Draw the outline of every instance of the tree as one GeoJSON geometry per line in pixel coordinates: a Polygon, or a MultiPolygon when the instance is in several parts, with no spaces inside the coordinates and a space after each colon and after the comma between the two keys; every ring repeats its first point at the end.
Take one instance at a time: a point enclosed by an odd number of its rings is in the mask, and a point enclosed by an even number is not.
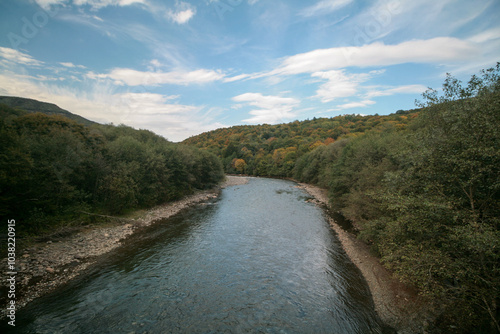
{"type": "Polygon", "coordinates": [[[247,165],[244,159],[237,159],[235,158],[232,163],[234,168],[240,173],[244,173],[245,170],[247,165]]]}
{"type": "Polygon", "coordinates": [[[423,94],[426,102],[419,105],[425,106],[414,126],[414,132],[407,134],[407,147],[396,156],[399,170],[386,174],[384,191],[380,192],[379,197],[386,214],[371,223],[371,230],[384,262],[404,279],[417,285],[424,293],[453,302],[443,317],[450,317],[455,314],[450,321],[459,322],[462,330],[500,331],[497,318],[500,286],[500,235],[499,231],[500,215],[500,157],[497,150],[500,145],[500,100],[499,79],[500,65],[482,72],[482,76],[473,76],[466,86],[452,76],[448,75],[443,86],[443,95],[439,96],[436,90],[429,90],[423,94]],[[459,314],[469,314],[465,318],[459,314]]]}
{"type": "Polygon", "coordinates": [[[146,130],[138,130],[125,126],[96,125],[84,126],[61,116],[48,116],[40,113],[28,114],[0,106],[0,143],[2,147],[0,154],[0,213],[20,221],[20,235],[37,234],[86,220],[85,212],[121,214],[126,211],[138,208],[145,208],[179,198],[194,191],[213,186],[223,179],[223,170],[219,159],[213,154],[191,147],[170,143],[166,139],[146,130]]]}

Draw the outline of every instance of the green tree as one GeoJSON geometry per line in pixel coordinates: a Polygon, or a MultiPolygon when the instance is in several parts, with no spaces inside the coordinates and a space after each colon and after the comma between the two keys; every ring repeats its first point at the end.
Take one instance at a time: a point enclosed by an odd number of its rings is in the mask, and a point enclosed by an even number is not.
{"type": "Polygon", "coordinates": [[[24,113],[0,105],[0,143],[2,147],[0,154],[0,213],[19,220],[20,234],[37,234],[70,224],[80,222],[88,217],[85,212],[120,214],[128,210],[149,207],[179,198],[196,190],[216,185],[224,177],[221,163],[215,155],[192,147],[170,143],[166,139],[146,130],[138,130],[125,126],[96,125],[84,126],[61,116],[49,116],[39,113],[24,113]]]}
{"type": "Polygon", "coordinates": [[[465,88],[460,81],[448,75],[443,88],[443,95],[439,97],[435,89],[424,92],[425,107],[414,126],[414,131],[408,135],[407,146],[397,157],[400,169],[385,176],[385,190],[379,193],[379,198],[386,214],[371,224],[370,228],[384,262],[404,279],[415,284],[426,294],[453,301],[441,320],[459,323],[462,331],[499,331],[498,318],[498,309],[500,282],[500,243],[499,222],[500,158],[498,151],[500,144],[500,112],[499,67],[483,71],[481,77],[473,76],[465,88]]]}

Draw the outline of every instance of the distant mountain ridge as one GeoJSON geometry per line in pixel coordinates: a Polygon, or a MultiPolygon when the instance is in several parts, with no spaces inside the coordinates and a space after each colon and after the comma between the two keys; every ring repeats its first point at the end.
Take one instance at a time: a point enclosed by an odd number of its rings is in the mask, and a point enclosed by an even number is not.
{"type": "Polygon", "coordinates": [[[0,103],[6,105],[11,108],[23,110],[29,113],[34,113],[38,112],[49,115],[56,115],[63,116],[84,125],[99,124],[81,116],[77,115],[65,110],[54,104],[27,98],[7,96],[0,96],[0,103]]]}

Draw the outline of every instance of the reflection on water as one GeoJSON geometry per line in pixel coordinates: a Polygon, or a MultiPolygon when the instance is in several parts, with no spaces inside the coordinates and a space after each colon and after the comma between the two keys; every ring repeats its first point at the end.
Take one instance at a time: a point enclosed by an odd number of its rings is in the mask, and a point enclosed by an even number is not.
{"type": "Polygon", "coordinates": [[[125,246],[107,256],[87,274],[50,295],[39,299],[18,313],[15,333],[303,333],[381,333],[382,329],[374,312],[368,289],[359,272],[346,257],[320,209],[304,200],[306,194],[290,181],[266,179],[251,179],[247,185],[226,188],[215,202],[189,209],[174,217],[149,228],[147,232],[133,237],[125,246]]]}

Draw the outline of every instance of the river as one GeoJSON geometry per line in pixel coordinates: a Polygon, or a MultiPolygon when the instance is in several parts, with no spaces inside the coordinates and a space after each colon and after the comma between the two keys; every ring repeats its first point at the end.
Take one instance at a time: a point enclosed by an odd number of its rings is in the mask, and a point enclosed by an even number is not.
{"type": "Polygon", "coordinates": [[[328,222],[322,209],[307,201],[308,195],[293,182],[273,179],[250,178],[249,184],[225,188],[218,199],[183,211],[175,217],[164,220],[129,238],[122,247],[104,256],[92,269],[50,294],[37,299],[17,313],[15,330],[2,324],[2,332],[29,333],[290,333],[381,333],[385,332],[374,310],[369,290],[358,269],[349,261],[328,222]]]}

